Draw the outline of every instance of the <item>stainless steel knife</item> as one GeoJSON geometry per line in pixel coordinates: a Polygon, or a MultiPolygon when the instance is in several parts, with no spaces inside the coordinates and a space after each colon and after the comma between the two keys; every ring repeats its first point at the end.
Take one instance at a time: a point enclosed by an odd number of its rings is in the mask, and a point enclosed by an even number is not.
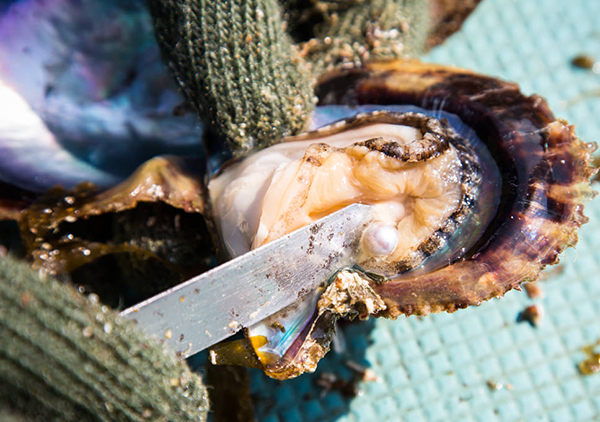
{"type": "Polygon", "coordinates": [[[338,270],[350,265],[363,230],[371,219],[372,211],[369,205],[353,204],[328,216],[191,279],[121,312],[121,316],[135,320],[147,333],[156,335],[170,345],[179,356],[188,357],[238,332],[241,328],[250,326],[284,308],[328,281],[338,270]]]}

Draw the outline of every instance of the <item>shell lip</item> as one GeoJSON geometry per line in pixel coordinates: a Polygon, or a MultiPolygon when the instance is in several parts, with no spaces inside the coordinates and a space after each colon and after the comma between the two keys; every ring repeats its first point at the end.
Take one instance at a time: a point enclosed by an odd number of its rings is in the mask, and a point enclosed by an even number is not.
{"type": "Polygon", "coordinates": [[[572,128],[555,118],[545,101],[536,95],[527,97],[519,92],[517,85],[456,68],[412,62],[375,63],[362,68],[336,72],[323,77],[317,90],[321,105],[410,104],[432,110],[441,110],[457,115],[478,134],[495,157],[503,176],[502,200],[495,217],[481,240],[454,264],[428,274],[375,286],[388,305],[387,316],[395,317],[401,314],[426,314],[431,312],[452,311],[499,296],[523,282],[536,279],[544,266],[558,262],[558,255],[567,247],[576,244],[576,230],[586,222],[582,204],[594,196],[589,184],[593,170],[590,164],[591,148],[577,138],[572,128]],[[462,281],[456,285],[451,282],[458,279],[462,281]]]}

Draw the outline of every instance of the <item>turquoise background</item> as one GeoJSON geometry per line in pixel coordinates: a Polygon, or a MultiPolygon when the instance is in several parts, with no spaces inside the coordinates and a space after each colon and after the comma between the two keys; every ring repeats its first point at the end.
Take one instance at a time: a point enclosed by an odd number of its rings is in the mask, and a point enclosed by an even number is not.
{"type": "MultiPolygon", "coordinates": [[[[372,421],[600,421],[600,374],[584,377],[578,373],[577,364],[586,357],[581,348],[600,340],[600,203],[598,198],[585,208],[591,222],[582,228],[578,246],[563,255],[559,266],[546,272],[543,299],[536,301],[545,308],[545,318],[538,328],[516,321],[518,313],[533,302],[524,292],[511,291],[504,299],[489,301],[480,306],[450,314],[371,321],[347,325],[342,329],[346,346],[344,353],[330,353],[321,363],[317,373],[284,382],[273,381],[258,371],[252,371],[252,390],[259,420],[266,422],[331,421],[343,422],[372,421]],[[361,395],[347,399],[337,391],[325,394],[315,381],[326,371],[347,379],[353,374],[343,363],[347,358],[371,368],[382,381],[359,383],[361,395]],[[512,385],[512,389],[491,390],[487,381],[512,385]]],[[[576,125],[579,136],[586,141],[600,141],[600,73],[574,68],[569,62],[583,52],[600,60],[600,0],[484,0],[460,31],[425,57],[425,61],[454,65],[517,82],[525,94],[538,93],[546,98],[556,115],[576,125]]]]}

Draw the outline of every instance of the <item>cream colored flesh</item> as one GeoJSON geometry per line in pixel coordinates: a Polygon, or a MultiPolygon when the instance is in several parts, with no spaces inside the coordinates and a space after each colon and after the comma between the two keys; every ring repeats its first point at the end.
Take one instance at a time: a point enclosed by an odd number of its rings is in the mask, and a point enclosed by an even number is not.
{"type": "Polygon", "coordinates": [[[370,248],[362,248],[360,260],[370,258],[389,261],[399,260],[416,248],[434,232],[458,207],[462,198],[460,162],[456,151],[452,146],[442,155],[423,162],[406,163],[354,144],[375,137],[404,144],[420,139],[420,132],[412,127],[387,124],[375,124],[309,140],[281,143],[259,152],[241,162],[229,167],[209,184],[212,204],[224,242],[232,256],[241,254],[314,221],[349,204],[359,202],[371,204],[376,208],[373,224],[382,223],[397,229],[398,241],[394,251],[386,256],[368,256],[370,248]]]}

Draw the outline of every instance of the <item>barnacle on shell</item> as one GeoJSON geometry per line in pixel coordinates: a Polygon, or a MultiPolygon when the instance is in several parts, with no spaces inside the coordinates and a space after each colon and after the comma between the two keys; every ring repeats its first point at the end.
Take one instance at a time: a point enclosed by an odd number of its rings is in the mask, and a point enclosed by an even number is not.
{"type": "MultiPolygon", "coordinates": [[[[341,270],[326,290],[315,292],[292,306],[247,330],[261,366],[269,376],[285,379],[313,369],[328,348],[335,321],[341,316],[366,317],[370,314],[386,317],[447,311],[451,312],[502,295],[525,282],[535,280],[545,266],[557,263],[560,252],[577,242],[577,230],[586,221],[582,204],[593,196],[589,181],[595,171],[589,161],[595,145],[581,142],[565,122],[556,120],[541,97],[521,95],[517,85],[458,69],[415,62],[391,62],[335,73],[322,79],[317,90],[321,102],[313,118],[314,130],[258,152],[242,161],[225,167],[209,185],[215,221],[226,249],[234,256],[265,243],[354,202],[370,203],[376,210],[371,227],[366,229],[354,267],[341,270]]],[[[236,354],[229,352],[226,345],[215,349],[223,361],[236,362],[236,354]]]]}

